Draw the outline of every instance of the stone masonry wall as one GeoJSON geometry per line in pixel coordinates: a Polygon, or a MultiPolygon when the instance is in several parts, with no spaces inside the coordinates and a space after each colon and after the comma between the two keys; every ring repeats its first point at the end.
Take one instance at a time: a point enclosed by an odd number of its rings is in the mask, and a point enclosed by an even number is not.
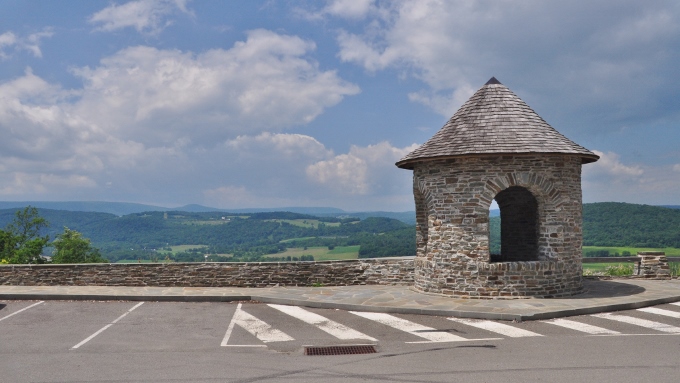
{"type": "Polygon", "coordinates": [[[421,291],[461,297],[516,297],[527,296],[546,297],[567,296],[580,292],[582,287],[581,245],[582,237],[581,159],[577,156],[554,154],[538,155],[517,155],[473,156],[422,162],[414,165],[414,189],[417,225],[417,256],[415,260],[415,288],[421,291]],[[537,254],[529,257],[518,255],[513,259],[533,260],[513,262],[492,262],[489,253],[489,207],[495,196],[512,187],[523,188],[536,198],[537,223],[534,227],[537,244],[530,244],[529,249],[537,249],[537,254]]]}
{"type": "Polygon", "coordinates": [[[671,275],[668,260],[664,252],[638,252],[637,255],[641,258],[639,274],[639,277],[651,279],[670,279],[671,275]]]}
{"type": "Polygon", "coordinates": [[[64,285],[135,286],[231,287],[309,286],[321,284],[327,286],[350,285],[413,285],[413,257],[391,258],[365,259],[340,261],[236,263],[202,263],[110,264],[42,265],[0,265],[0,285],[64,285]]]}

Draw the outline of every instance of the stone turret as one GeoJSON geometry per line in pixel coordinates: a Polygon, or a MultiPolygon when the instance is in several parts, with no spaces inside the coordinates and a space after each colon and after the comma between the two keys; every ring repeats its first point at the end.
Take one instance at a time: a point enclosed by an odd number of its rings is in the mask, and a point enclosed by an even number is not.
{"type": "Polygon", "coordinates": [[[559,133],[540,117],[524,102],[494,77],[481,87],[431,139],[396,163],[398,167],[412,170],[417,223],[416,234],[417,247],[415,288],[421,291],[463,297],[544,297],[573,295],[582,289],[582,230],[581,165],[599,160],[598,156],[559,133]],[[499,254],[489,254],[489,206],[495,198],[501,212],[501,250],[499,254]]]}

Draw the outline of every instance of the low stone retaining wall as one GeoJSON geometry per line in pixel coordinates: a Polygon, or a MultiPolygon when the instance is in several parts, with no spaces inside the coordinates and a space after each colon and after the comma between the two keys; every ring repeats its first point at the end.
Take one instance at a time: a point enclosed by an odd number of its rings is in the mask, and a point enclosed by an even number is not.
{"type": "Polygon", "coordinates": [[[413,262],[414,257],[399,257],[337,261],[301,262],[222,263],[185,263],[81,264],[37,265],[0,265],[0,285],[49,286],[53,285],[108,286],[172,286],[195,287],[260,287],[283,286],[300,286],[385,285],[412,285],[414,269],[413,262]]]}
{"type": "MultiPolygon", "coordinates": [[[[416,290],[460,298],[506,299],[531,297],[542,298],[551,298],[571,296],[582,292],[582,273],[580,264],[557,261],[522,261],[518,262],[467,262],[462,268],[459,264],[445,265],[449,268],[440,267],[440,271],[445,269],[448,273],[437,279],[424,278],[421,274],[421,268],[416,268],[416,276],[414,286],[416,290]]],[[[415,259],[416,267],[421,262],[428,262],[419,257],[415,259]]]]}
{"type": "Polygon", "coordinates": [[[639,267],[639,274],[641,278],[656,279],[670,279],[671,275],[668,260],[664,252],[639,252],[637,253],[641,260],[639,267]]]}

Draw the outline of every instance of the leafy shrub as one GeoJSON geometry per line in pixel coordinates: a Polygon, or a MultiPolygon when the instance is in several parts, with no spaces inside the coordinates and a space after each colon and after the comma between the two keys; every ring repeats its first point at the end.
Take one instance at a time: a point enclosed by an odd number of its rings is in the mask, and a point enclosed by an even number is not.
{"type": "Polygon", "coordinates": [[[605,275],[616,276],[623,276],[632,275],[634,270],[634,264],[616,264],[616,265],[605,267],[605,275]]]}

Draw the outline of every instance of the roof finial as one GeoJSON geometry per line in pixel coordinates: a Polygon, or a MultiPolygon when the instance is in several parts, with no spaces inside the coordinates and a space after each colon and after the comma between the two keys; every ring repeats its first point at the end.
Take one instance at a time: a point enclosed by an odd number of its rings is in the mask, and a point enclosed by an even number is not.
{"type": "Polygon", "coordinates": [[[498,84],[503,85],[494,77],[493,77],[484,85],[498,84]]]}

